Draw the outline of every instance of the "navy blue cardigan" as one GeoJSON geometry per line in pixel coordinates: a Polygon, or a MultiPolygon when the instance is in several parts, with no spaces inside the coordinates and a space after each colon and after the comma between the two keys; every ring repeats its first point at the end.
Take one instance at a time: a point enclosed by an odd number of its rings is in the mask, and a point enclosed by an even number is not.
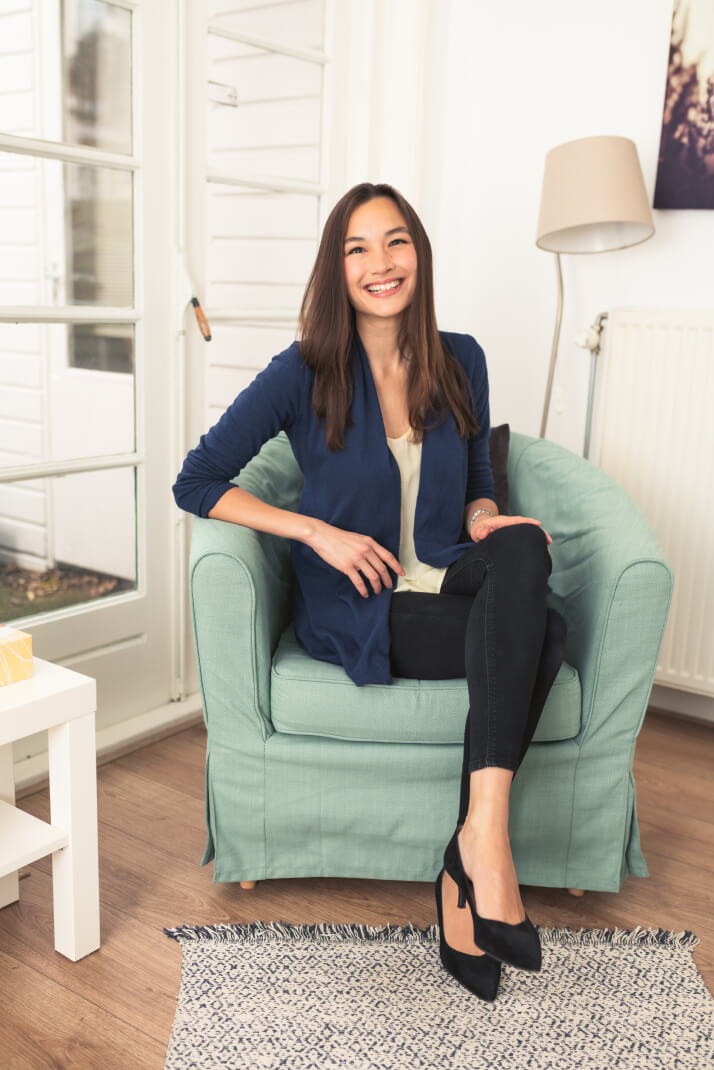
{"type": "MultiPolygon", "coordinates": [[[[345,450],[330,452],[325,443],[324,420],[318,418],[311,403],[314,372],[304,363],[298,340],[272,358],[187,455],[172,489],[178,507],[203,517],[234,484],[230,482],[268,440],[284,428],[305,481],[296,511],[344,529],[370,535],[399,558],[401,515],[401,480],[397,462],[388,446],[375,383],[363,343],[355,329],[351,354],[354,377],[354,392],[351,413],[355,426],[345,428],[345,450]]],[[[469,375],[480,432],[465,439],[460,437],[451,411],[441,425],[425,433],[413,532],[418,560],[437,567],[448,566],[475,543],[464,540],[463,515],[466,504],[479,497],[494,499],[494,484],[489,455],[489,387],[484,351],[472,335],[440,331],[441,338],[469,375]]],[[[392,588],[383,588],[377,595],[367,582],[368,598],[363,598],[347,575],[327,563],[301,540],[289,539],[295,577],[293,620],[297,639],[312,657],[341,665],[356,685],[372,683],[391,684],[389,610],[392,588]]]]}

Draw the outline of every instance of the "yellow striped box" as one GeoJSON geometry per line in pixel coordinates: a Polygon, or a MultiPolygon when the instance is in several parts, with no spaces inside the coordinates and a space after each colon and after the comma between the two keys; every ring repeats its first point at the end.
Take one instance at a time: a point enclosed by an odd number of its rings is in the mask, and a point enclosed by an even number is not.
{"type": "Polygon", "coordinates": [[[0,686],[28,678],[33,675],[32,643],[32,636],[8,625],[0,624],[0,686]]]}

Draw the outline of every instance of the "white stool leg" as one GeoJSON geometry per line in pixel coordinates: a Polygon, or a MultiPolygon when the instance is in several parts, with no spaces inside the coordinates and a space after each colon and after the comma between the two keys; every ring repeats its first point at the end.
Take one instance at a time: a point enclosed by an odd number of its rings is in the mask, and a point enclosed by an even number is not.
{"type": "Polygon", "coordinates": [[[51,823],[65,830],[69,839],[68,845],[52,854],[55,949],[74,962],[100,947],[95,726],[95,715],[92,713],[48,730],[51,816],[51,823]]]}
{"type": "MultiPolygon", "coordinates": [[[[0,747],[0,800],[14,806],[15,802],[14,770],[13,763],[13,744],[9,743],[0,747]]],[[[19,899],[19,881],[17,872],[13,872],[0,878],[0,908],[7,906],[19,899]]]]}

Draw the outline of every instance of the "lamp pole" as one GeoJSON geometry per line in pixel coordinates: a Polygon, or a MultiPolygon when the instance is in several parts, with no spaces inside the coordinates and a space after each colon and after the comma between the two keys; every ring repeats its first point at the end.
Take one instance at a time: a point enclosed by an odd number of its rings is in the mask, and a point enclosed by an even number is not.
{"type": "MultiPolygon", "coordinates": [[[[576,339],[576,344],[589,350],[591,355],[583,455],[585,459],[589,458],[593,403],[597,369],[597,360],[601,346],[601,334],[609,313],[603,312],[598,315],[592,325],[576,339]]],[[[564,300],[564,293],[560,252],[554,252],[558,285],[556,317],[546,389],[539,437],[545,438],[561,331],[564,300]]]]}
{"type": "Polygon", "coordinates": [[[584,334],[576,338],[576,344],[589,350],[591,355],[586,421],[583,455],[585,459],[589,459],[592,414],[596,376],[596,365],[601,346],[601,334],[608,316],[607,311],[598,315],[593,323],[584,334]]]}
{"type": "Polygon", "coordinates": [[[555,256],[556,269],[558,284],[558,293],[556,319],[549,367],[548,376],[539,437],[544,438],[546,431],[555,369],[562,321],[563,303],[563,283],[560,253],[556,251],[555,256]]]}

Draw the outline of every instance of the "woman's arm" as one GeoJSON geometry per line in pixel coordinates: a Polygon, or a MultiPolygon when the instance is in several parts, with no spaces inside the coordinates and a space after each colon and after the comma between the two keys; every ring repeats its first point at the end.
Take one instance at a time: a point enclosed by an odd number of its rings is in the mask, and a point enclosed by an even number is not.
{"type": "MultiPolygon", "coordinates": [[[[235,399],[209,431],[201,436],[197,446],[188,452],[172,489],[176,503],[182,509],[202,517],[215,516],[214,509],[229,494],[231,503],[236,501],[232,480],[260,450],[263,444],[283,429],[288,429],[296,418],[298,407],[302,399],[302,381],[301,358],[294,345],[277,355],[235,399]]],[[[232,503],[228,508],[234,522],[242,523],[232,503]]]]}
{"type": "Polygon", "coordinates": [[[317,521],[312,517],[270,505],[244,489],[235,485],[225,492],[208,513],[207,517],[250,527],[254,529],[305,542],[310,539],[317,525],[317,521]]]}
{"type": "Polygon", "coordinates": [[[479,431],[469,436],[467,447],[468,461],[465,515],[468,511],[464,525],[468,533],[468,522],[474,509],[480,507],[498,511],[495,501],[495,483],[491,466],[489,445],[490,425],[489,384],[485,353],[473,336],[468,336],[472,347],[471,364],[469,370],[474,400],[474,414],[479,425],[479,431]]]}

